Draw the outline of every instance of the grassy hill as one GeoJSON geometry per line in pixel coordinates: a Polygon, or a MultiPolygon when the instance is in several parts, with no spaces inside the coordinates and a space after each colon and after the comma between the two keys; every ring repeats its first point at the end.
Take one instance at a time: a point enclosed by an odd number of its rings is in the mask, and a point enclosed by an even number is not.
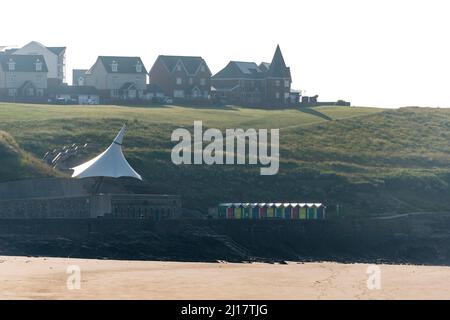
{"type": "MultiPolygon", "coordinates": [[[[450,200],[446,199],[450,190],[450,110],[409,108],[397,110],[386,110],[374,108],[324,107],[302,110],[280,110],[272,111],[260,109],[223,108],[155,107],[150,108],[109,106],[89,107],[67,106],[39,106],[4,104],[0,106],[0,130],[6,131],[10,141],[17,141],[14,145],[33,164],[12,177],[11,170],[0,171],[0,181],[48,174],[48,169],[37,163],[31,154],[40,159],[47,150],[74,143],[93,142],[99,145],[98,151],[107,146],[125,120],[128,124],[129,130],[124,142],[126,155],[130,162],[149,182],[154,192],[182,194],[185,206],[203,209],[223,201],[242,202],[298,201],[325,202],[332,213],[337,203],[345,215],[445,211],[450,209],[450,200]],[[278,175],[263,177],[259,175],[259,167],[239,166],[210,166],[204,165],[174,166],[169,157],[174,144],[169,141],[173,130],[182,126],[191,130],[194,120],[202,120],[205,128],[280,128],[280,171],[278,175]]],[[[4,167],[4,160],[0,143],[0,164],[4,167]]],[[[18,157],[16,163],[26,163],[18,157]]]]}
{"type": "Polygon", "coordinates": [[[45,165],[40,161],[30,154],[21,149],[13,138],[6,132],[0,130],[0,177],[2,181],[10,180],[14,180],[18,177],[22,178],[45,177],[54,176],[59,174],[45,165]]]}

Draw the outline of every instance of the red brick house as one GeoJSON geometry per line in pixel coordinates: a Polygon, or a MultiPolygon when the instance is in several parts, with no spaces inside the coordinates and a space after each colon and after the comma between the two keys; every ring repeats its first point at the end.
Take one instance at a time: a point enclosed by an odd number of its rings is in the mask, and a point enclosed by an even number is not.
{"type": "Polygon", "coordinates": [[[207,64],[204,59],[200,57],[182,56],[174,56],[160,55],[155,62],[149,74],[151,85],[158,85],[164,92],[167,97],[171,97],[175,100],[209,100],[211,91],[211,72],[207,64]]]}
{"type": "Polygon", "coordinates": [[[286,66],[280,47],[278,45],[271,63],[264,62],[259,65],[253,62],[248,62],[232,61],[223,69],[211,78],[212,94],[218,99],[231,103],[249,105],[254,105],[259,104],[275,106],[291,104],[290,94],[292,81],[290,68],[286,66]]]}

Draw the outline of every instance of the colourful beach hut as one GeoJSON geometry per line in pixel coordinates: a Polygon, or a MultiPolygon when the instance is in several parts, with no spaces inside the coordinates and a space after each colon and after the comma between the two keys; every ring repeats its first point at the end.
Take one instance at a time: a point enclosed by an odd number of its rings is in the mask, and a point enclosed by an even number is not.
{"type": "Polygon", "coordinates": [[[276,208],[274,203],[270,203],[268,204],[267,205],[267,217],[268,219],[272,219],[275,218],[275,210],[276,208]]]}
{"type": "Polygon", "coordinates": [[[257,220],[255,219],[259,219],[259,208],[260,210],[258,203],[253,203],[251,206],[251,218],[257,220]]]}
{"type": "Polygon", "coordinates": [[[259,206],[259,218],[262,219],[266,219],[267,217],[267,205],[264,203],[260,203],[259,206]]]}
{"type": "Polygon", "coordinates": [[[250,203],[246,203],[241,207],[243,208],[242,215],[243,213],[242,218],[245,219],[250,219],[252,218],[251,211],[251,205],[250,203]]]}
{"type": "Polygon", "coordinates": [[[227,209],[226,219],[234,219],[234,208],[233,204],[230,204],[228,205],[226,211],[227,209]]]}
{"type": "Polygon", "coordinates": [[[298,203],[291,203],[291,219],[296,220],[300,219],[299,218],[299,213],[300,207],[298,203]]]}
{"type": "Polygon", "coordinates": [[[302,220],[306,220],[307,218],[307,210],[308,208],[306,204],[299,204],[299,219],[302,220]]]}
{"type": "Polygon", "coordinates": [[[276,203],[275,206],[275,218],[279,219],[283,219],[284,217],[284,204],[282,203],[276,203]]]}
{"type": "Polygon", "coordinates": [[[234,206],[234,218],[237,219],[242,219],[243,213],[242,215],[243,207],[242,203],[235,203],[234,206]]]}
{"type": "Polygon", "coordinates": [[[317,206],[317,219],[318,219],[322,220],[326,218],[325,215],[325,206],[322,204],[316,204],[317,206]]]}
{"type": "Polygon", "coordinates": [[[307,218],[308,220],[312,220],[316,219],[317,215],[317,213],[315,204],[311,203],[307,204],[307,218]]]}
{"type": "Polygon", "coordinates": [[[284,219],[292,219],[292,205],[291,203],[288,203],[284,204],[284,219]]]}
{"type": "Polygon", "coordinates": [[[227,215],[227,209],[228,209],[230,205],[228,204],[220,204],[218,208],[218,218],[222,219],[226,219],[227,215]]]}

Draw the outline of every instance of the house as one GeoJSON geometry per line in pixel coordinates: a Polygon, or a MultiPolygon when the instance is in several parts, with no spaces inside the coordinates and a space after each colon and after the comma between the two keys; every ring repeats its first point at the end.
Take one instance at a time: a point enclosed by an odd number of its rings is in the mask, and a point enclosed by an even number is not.
{"type": "Polygon", "coordinates": [[[40,100],[44,99],[48,85],[47,80],[47,76],[48,70],[46,62],[42,55],[14,55],[12,54],[0,53],[0,97],[6,98],[10,100],[40,100]]]}
{"type": "Polygon", "coordinates": [[[84,69],[73,69],[72,74],[72,85],[77,86],[84,86],[86,82],[86,73],[90,70],[84,69]]]}
{"type": "Polygon", "coordinates": [[[90,105],[99,104],[100,98],[98,91],[95,87],[89,86],[79,86],[59,85],[61,86],[50,87],[48,90],[48,95],[51,100],[56,103],[67,103],[85,105],[90,105]]]}
{"type": "Polygon", "coordinates": [[[6,52],[16,55],[42,55],[44,58],[47,65],[48,71],[49,85],[57,85],[66,81],[66,47],[47,47],[40,43],[35,41],[32,41],[23,47],[19,49],[10,49],[6,52]]]}
{"type": "Polygon", "coordinates": [[[211,91],[211,72],[206,62],[202,57],[188,56],[176,56],[160,55],[155,62],[149,74],[151,85],[157,85],[161,87],[167,97],[171,97],[178,100],[209,100],[211,91]]]}
{"type": "Polygon", "coordinates": [[[147,88],[147,71],[140,57],[100,56],[92,67],[85,74],[85,85],[94,87],[98,90],[100,97],[103,101],[135,101],[144,98],[144,93],[147,88]]]}
{"type": "Polygon", "coordinates": [[[231,61],[227,66],[216,74],[211,78],[212,92],[216,99],[231,103],[249,105],[264,104],[262,105],[281,106],[291,104],[291,87],[292,81],[290,68],[286,66],[280,47],[278,45],[271,63],[264,62],[259,64],[252,62],[231,61]]]}

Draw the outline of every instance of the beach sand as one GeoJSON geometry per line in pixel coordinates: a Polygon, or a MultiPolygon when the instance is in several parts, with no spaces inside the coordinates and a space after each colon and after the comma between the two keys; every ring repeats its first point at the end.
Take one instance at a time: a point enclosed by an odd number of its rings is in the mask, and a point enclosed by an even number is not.
{"type": "Polygon", "coordinates": [[[369,265],[363,264],[313,263],[264,264],[194,263],[122,261],[52,258],[0,257],[0,299],[195,299],[217,300],[224,299],[294,299],[450,299],[450,267],[413,266],[405,265],[378,265],[380,273],[380,289],[368,289],[367,282],[370,275],[367,273],[369,265]],[[69,266],[78,266],[80,270],[80,290],[69,290],[67,284],[69,266]]]}

